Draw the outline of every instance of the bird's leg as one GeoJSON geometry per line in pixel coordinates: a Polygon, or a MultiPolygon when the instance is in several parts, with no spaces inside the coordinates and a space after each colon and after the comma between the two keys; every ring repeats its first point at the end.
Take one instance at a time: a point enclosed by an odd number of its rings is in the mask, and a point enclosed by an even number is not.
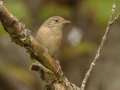
{"type": "Polygon", "coordinates": [[[35,71],[39,71],[39,69],[41,69],[45,72],[50,73],[54,73],[51,71],[39,62],[38,61],[34,61],[36,62],[33,62],[30,68],[31,70],[35,71]]]}
{"type": "Polygon", "coordinates": [[[58,66],[57,74],[61,69],[59,60],[56,59],[56,63],[58,66]]]}

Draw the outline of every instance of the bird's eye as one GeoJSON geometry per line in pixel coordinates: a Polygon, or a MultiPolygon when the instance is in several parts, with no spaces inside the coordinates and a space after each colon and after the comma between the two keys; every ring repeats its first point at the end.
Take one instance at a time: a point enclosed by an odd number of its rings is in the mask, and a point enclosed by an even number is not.
{"type": "Polygon", "coordinates": [[[55,22],[56,22],[60,21],[56,19],[55,22]]]}

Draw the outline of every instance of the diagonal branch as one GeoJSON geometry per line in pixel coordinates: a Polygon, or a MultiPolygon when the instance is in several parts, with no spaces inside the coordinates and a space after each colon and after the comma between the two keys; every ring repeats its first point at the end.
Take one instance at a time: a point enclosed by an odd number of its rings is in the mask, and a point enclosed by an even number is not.
{"type": "Polygon", "coordinates": [[[30,54],[32,57],[33,58],[37,60],[41,63],[46,67],[52,71],[53,72],[57,72],[58,66],[57,66],[55,61],[54,58],[53,58],[45,51],[43,47],[39,45],[39,43],[35,40],[33,36],[31,35],[30,30],[27,29],[24,24],[23,24],[16,19],[18,18],[16,18],[10,13],[9,12],[5,6],[3,4],[1,0],[0,2],[0,19],[3,25],[3,26],[7,32],[8,32],[11,37],[12,41],[13,41],[17,44],[27,49],[30,54]]]}
{"type": "Polygon", "coordinates": [[[107,39],[107,37],[110,31],[111,26],[117,21],[120,16],[120,15],[119,15],[114,18],[114,12],[116,8],[115,9],[115,4],[113,4],[112,10],[112,14],[109,21],[108,22],[106,29],[106,30],[103,36],[100,44],[97,51],[95,56],[93,60],[90,65],[89,69],[88,69],[87,73],[86,73],[81,85],[81,89],[80,87],[81,90],[85,90],[85,88],[89,78],[92,71],[95,66],[96,62],[99,58],[102,50],[103,50],[104,45],[107,39]]]}
{"type": "Polygon", "coordinates": [[[24,24],[18,21],[17,18],[12,15],[5,6],[4,7],[3,1],[0,0],[0,20],[5,30],[10,36],[12,40],[12,41],[21,46],[27,49],[27,50],[31,57],[32,58],[36,60],[37,60],[37,66],[36,64],[32,65],[35,66],[32,68],[36,69],[36,66],[39,73],[40,74],[42,74],[43,71],[45,73],[43,74],[45,78],[39,77],[44,81],[42,82],[47,82],[45,83],[44,84],[44,88],[41,90],[80,90],[80,88],[73,84],[69,82],[67,78],[64,76],[62,71],[60,67],[60,65],[54,58],[50,56],[48,52],[46,52],[46,51],[34,38],[31,33],[29,29],[26,28],[24,24]]]}

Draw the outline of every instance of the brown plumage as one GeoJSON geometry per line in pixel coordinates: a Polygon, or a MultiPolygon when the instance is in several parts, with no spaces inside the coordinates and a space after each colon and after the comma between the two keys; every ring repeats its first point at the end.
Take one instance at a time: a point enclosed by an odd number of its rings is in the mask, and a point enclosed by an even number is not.
{"type": "Polygon", "coordinates": [[[48,20],[47,20],[42,24],[37,33],[36,36],[37,41],[44,47],[48,50],[48,53],[52,56],[54,56],[58,50],[60,46],[63,35],[62,32],[63,27],[66,23],[70,23],[70,21],[66,20],[63,18],[59,16],[55,16],[48,18],[48,20]]]}

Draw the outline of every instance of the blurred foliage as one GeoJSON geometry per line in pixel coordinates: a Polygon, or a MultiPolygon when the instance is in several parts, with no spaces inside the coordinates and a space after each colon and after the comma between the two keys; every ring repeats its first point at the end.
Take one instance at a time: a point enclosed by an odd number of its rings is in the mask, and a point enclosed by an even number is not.
{"type": "Polygon", "coordinates": [[[29,22],[29,18],[30,20],[29,15],[29,14],[26,8],[22,2],[20,1],[22,0],[16,0],[18,1],[14,0],[8,0],[6,1],[7,5],[6,5],[13,14],[15,16],[19,19],[21,20],[22,19],[25,23],[26,21],[29,22]]]}
{"type": "Polygon", "coordinates": [[[27,71],[17,66],[13,65],[9,65],[9,64],[4,66],[3,64],[0,64],[0,73],[3,73],[8,76],[14,76],[14,78],[16,78],[26,83],[32,82],[30,81],[34,79],[32,75],[28,75],[31,73],[29,72],[25,72],[27,71]],[[8,69],[8,67],[9,67],[9,68],[8,69]]]}
{"type": "Polygon", "coordinates": [[[56,5],[56,3],[50,3],[48,6],[47,4],[45,5],[44,6],[41,10],[40,15],[39,13],[40,19],[44,20],[51,16],[53,16],[58,15],[56,16],[60,15],[58,16],[64,16],[69,17],[71,13],[71,10],[72,8],[66,6],[62,6],[62,8],[60,5],[56,5]]]}
{"type": "Polygon", "coordinates": [[[96,45],[92,44],[94,43],[86,42],[81,42],[83,43],[79,43],[81,44],[75,47],[68,47],[64,48],[63,52],[61,53],[63,53],[65,57],[70,57],[68,58],[74,57],[80,55],[87,55],[91,53],[96,49],[96,45]]]}
{"type": "MultiPolygon", "coordinates": [[[[9,9],[11,13],[12,12],[14,16],[18,18],[20,21],[24,22],[24,23],[29,25],[31,20],[29,16],[28,12],[24,5],[21,1],[22,0],[16,0],[18,1],[14,0],[7,0],[5,1],[6,5],[5,3],[6,7],[10,8],[9,9]]],[[[2,25],[0,25],[0,35],[5,33],[5,31],[3,29],[2,25]]]]}
{"type": "Polygon", "coordinates": [[[0,23],[0,35],[4,34],[5,33],[6,33],[2,25],[0,23]]]}
{"type": "Polygon", "coordinates": [[[98,23],[98,24],[102,25],[106,25],[109,18],[111,14],[111,12],[112,6],[111,8],[112,4],[112,1],[114,0],[100,0],[100,2],[99,2],[96,0],[92,0],[91,3],[92,1],[95,2],[90,4],[92,8],[96,10],[96,19],[98,23]]]}
{"type": "Polygon", "coordinates": [[[82,12],[82,14],[89,16],[90,14],[92,18],[93,17],[98,25],[103,26],[101,27],[105,27],[107,23],[108,19],[111,14],[112,2],[114,0],[98,0],[100,1],[96,0],[85,0],[82,5],[82,8],[80,9],[82,12]]]}

